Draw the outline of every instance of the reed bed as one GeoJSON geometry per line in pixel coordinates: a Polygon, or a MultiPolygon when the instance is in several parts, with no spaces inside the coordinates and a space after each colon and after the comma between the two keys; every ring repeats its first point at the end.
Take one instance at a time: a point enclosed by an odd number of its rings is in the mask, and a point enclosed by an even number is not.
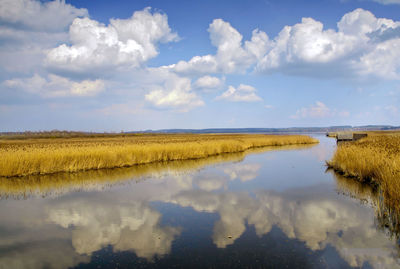
{"type": "Polygon", "coordinates": [[[332,159],[327,162],[328,166],[338,172],[346,176],[355,178],[362,182],[366,182],[380,188],[383,192],[387,205],[398,212],[400,212],[400,132],[370,132],[367,137],[355,142],[347,142],[339,145],[332,159]]]}
{"type": "Polygon", "coordinates": [[[306,149],[313,146],[312,144],[306,144],[304,145],[292,145],[276,147],[268,147],[254,148],[241,152],[229,153],[217,155],[206,158],[172,161],[174,162],[156,162],[148,164],[136,165],[129,167],[109,169],[102,169],[82,171],[74,173],[69,173],[65,172],[53,174],[46,174],[42,175],[38,174],[21,177],[14,177],[0,178],[0,199],[26,199],[32,197],[57,197],[75,191],[89,191],[106,189],[115,185],[130,184],[140,182],[150,177],[160,178],[166,175],[184,175],[203,168],[210,165],[217,165],[228,162],[241,162],[247,154],[255,154],[273,150],[295,150],[306,149]]]}
{"type": "Polygon", "coordinates": [[[156,135],[96,137],[84,137],[41,139],[0,139],[0,176],[7,177],[32,175],[37,174],[48,174],[60,172],[74,172],[84,170],[125,167],[156,162],[162,162],[179,160],[196,159],[227,153],[241,152],[253,148],[269,146],[280,146],[298,144],[306,144],[319,143],[316,139],[307,136],[293,135],[286,135],[214,134],[158,134],[156,135]]]}

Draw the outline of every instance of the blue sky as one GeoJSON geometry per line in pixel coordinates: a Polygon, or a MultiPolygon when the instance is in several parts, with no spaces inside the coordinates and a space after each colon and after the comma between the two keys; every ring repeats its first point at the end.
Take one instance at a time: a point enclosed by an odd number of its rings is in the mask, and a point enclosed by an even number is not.
{"type": "Polygon", "coordinates": [[[274,127],[384,124],[400,125],[400,0],[385,0],[231,1],[64,1],[0,0],[0,131],[51,130],[119,131],[173,128],[274,127]]]}

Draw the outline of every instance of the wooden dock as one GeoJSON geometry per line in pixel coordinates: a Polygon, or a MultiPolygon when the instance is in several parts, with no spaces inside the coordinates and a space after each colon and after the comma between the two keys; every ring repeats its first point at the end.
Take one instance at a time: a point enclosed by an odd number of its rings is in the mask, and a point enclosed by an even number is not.
{"type": "Polygon", "coordinates": [[[326,136],[331,137],[335,137],[337,141],[337,142],[352,141],[356,141],[364,137],[367,137],[368,135],[367,133],[363,133],[343,132],[338,132],[336,133],[327,133],[326,136]]]}

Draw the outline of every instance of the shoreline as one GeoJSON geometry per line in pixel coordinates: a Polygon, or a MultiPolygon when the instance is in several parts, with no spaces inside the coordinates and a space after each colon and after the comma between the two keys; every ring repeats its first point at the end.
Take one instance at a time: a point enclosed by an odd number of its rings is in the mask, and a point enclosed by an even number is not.
{"type": "Polygon", "coordinates": [[[385,202],[389,207],[400,213],[400,133],[392,133],[376,132],[374,133],[369,133],[369,136],[358,141],[354,142],[346,142],[338,146],[332,158],[326,164],[328,168],[343,176],[369,185],[376,189],[382,189],[385,202]]]}

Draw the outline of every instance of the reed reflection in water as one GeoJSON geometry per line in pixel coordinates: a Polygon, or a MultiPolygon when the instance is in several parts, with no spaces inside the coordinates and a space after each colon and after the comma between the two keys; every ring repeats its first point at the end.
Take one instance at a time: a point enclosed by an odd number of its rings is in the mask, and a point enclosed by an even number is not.
{"type": "Polygon", "coordinates": [[[362,203],[367,204],[374,209],[377,227],[386,233],[391,237],[398,240],[399,248],[400,246],[400,217],[399,213],[391,208],[385,201],[384,192],[377,187],[372,187],[371,185],[360,182],[351,178],[347,178],[337,173],[330,169],[329,171],[334,177],[337,185],[338,193],[345,195],[358,200],[362,203]]]}
{"type": "MultiPolygon", "coordinates": [[[[315,145],[288,145],[290,146],[266,147],[250,149],[244,152],[223,154],[206,158],[188,160],[165,162],[157,162],[148,164],[138,165],[126,168],[107,169],[91,170],[74,173],[59,173],[44,175],[33,175],[21,177],[4,178],[0,177],[0,199],[8,198],[19,199],[25,199],[32,196],[39,196],[43,197],[50,196],[54,197],[76,191],[87,191],[102,190],[117,184],[125,184],[134,182],[138,182],[147,178],[159,177],[167,173],[174,173],[183,174],[201,169],[207,166],[228,162],[241,162],[247,154],[251,154],[260,153],[268,151],[304,149],[312,147],[315,145]]],[[[233,171],[232,178],[241,171],[233,171]]],[[[236,169],[244,169],[242,168],[233,168],[236,169]]]]}

